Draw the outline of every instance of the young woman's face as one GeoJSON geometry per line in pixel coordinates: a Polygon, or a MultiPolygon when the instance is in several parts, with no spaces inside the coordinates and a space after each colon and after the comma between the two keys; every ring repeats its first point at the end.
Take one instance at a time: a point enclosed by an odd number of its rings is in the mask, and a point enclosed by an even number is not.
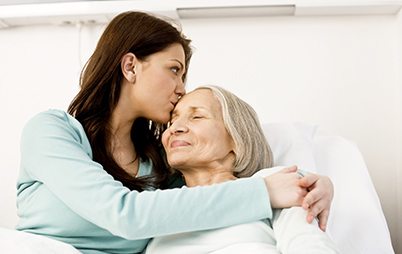
{"type": "Polygon", "coordinates": [[[224,126],[220,104],[211,91],[207,89],[200,89],[192,92],[182,97],[172,113],[171,121],[171,125],[163,134],[162,141],[165,148],[170,166],[181,171],[184,170],[200,168],[204,169],[209,168],[216,168],[220,165],[229,165],[232,170],[234,159],[234,143],[224,126]]]}
{"type": "Polygon", "coordinates": [[[133,99],[136,103],[136,107],[139,111],[140,116],[151,120],[155,122],[166,123],[169,121],[171,112],[178,101],[179,97],[185,94],[185,89],[182,79],[185,69],[185,56],[183,48],[180,44],[176,43],[169,47],[165,50],[151,55],[144,61],[139,64],[136,69],[136,73],[135,90],[133,94],[134,98],[133,99]]]}

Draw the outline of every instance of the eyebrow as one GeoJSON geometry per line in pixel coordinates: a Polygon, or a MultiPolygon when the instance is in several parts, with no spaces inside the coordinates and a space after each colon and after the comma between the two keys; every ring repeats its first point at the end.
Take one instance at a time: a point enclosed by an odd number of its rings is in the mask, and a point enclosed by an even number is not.
{"type": "Polygon", "coordinates": [[[175,61],[179,63],[181,67],[181,69],[184,69],[184,66],[182,62],[176,59],[171,59],[171,61],[175,61]]]}
{"type": "MultiPolygon", "coordinates": [[[[198,109],[202,109],[206,110],[206,108],[201,106],[191,106],[190,108],[192,112],[194,112],[198,110],[198,109]]],[[[171,118],[172,117],[178,114],[177,110],[175,109],[174,109],[171,114],[171,118]]]]}

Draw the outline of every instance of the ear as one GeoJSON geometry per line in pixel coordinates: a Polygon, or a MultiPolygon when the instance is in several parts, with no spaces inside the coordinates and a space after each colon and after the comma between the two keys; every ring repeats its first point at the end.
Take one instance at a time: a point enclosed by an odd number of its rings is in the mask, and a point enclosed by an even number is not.
{"type": "Polygon", "coordinates": [[[136,74],[135,69],[136,71],[136,66],[138,63],[138,61],[136,57],[133,53],[127,53],[122,57],[121,64],[121,69],[124,77],[131,83],[135,83],[136,78],[136,74]]]}
{"type": "Polygon", "coordinates": [[[236,157],[237,152],[237,148],[235,143],[233,139],[232,138],[231,145],[231,149],[232,147],[231,153],[233,153],[236,157]]]}

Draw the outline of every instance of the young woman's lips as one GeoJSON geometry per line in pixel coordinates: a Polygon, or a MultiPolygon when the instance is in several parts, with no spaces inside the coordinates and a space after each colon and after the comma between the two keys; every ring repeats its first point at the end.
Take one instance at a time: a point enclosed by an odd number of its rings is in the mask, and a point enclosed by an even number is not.
{"type": "Polygon", "coordinates": [[[181,147],[183,146],[187,146],[191,144],[183,140],[176,140],[172,142],[170,146],[171,146],[171,148],[181,147]]]}

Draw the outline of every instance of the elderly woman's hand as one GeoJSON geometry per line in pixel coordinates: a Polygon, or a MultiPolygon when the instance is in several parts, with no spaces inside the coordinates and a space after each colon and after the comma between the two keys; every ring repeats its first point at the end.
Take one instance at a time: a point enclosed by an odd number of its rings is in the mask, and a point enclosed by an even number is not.
{"type": "Polygon", "coordinates": [[[326,176],[309,173],[305,177],[300,179],[300,185],[304,187],[309,191],[302,203],[303,210],[310,209],[307,216],[307,220],[310,224],[316,216],[319,221],[319,226],[321,230],[325,231],[329,215],[330,208],[331,204],[334,194],[334,188],[331,180],[326,176]]]}
{"type": "Polygon", "coordinates": [[[301,206],[305,198],[308,193],[308,189],[300,184],[300,180],[302,179],[301,175],[297,173],[297,166],[291,166],[283,169],[275,173],[264,178],[268,191],[272,208],[277,209],[288,208],[294,206],[301,206]]]}

